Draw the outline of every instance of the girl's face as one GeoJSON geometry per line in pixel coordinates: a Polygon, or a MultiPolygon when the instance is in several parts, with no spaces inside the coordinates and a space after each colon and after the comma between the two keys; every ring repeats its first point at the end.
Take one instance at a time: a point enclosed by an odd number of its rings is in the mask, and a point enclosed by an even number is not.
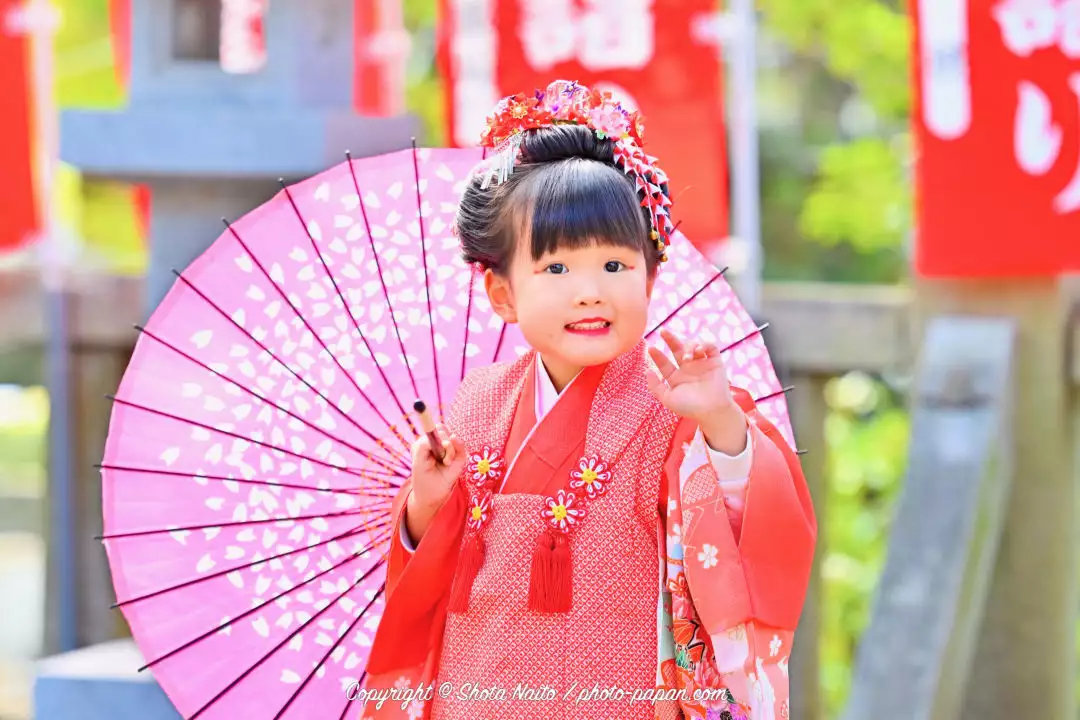
{"type": "Polygon", "coordinates": [[[485,286],[495,311],[508,323],[517,323],[529,344],[542,355],[546,367],[559,392],[584,367],[606,363],[635,346],[641,339],[645,331],[653,282],[648,273],[644,255],[638,250],[603,243],[576,249],[557,249],[534,262],[526,243],[517,250],[506,278],[489,271],[485,275],[485,286]]]}

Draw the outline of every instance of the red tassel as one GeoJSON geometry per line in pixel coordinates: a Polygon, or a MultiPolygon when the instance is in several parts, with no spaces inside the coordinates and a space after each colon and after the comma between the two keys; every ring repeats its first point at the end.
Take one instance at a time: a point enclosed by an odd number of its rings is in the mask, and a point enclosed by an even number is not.
{"type": "Polygon", "coordinates": [[[544,532],[537,540],[533,555],[529,589],[529,608],[533,611],[545,613],[565,613],[570,610],[572,602],[572,565],[569,544],[565,534],[544,532]]]}
{"type": "Polygon", "coordinates": [[[465,612],[468,608],[471,590],[477,575],[484,562],[485,556],[485,546],[482,537],[475,533],[466,539],[461,552],[458,567],[453,584],[448,608],[450,612],[460,613],[465,612]]]}

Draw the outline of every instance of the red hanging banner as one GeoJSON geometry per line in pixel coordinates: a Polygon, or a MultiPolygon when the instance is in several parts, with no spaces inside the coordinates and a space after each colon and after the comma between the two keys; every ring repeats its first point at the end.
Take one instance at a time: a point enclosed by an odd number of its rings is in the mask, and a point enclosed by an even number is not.
{"type": "Polygon", "coordinates": [[[39,227],[39,210],[36,200],[36,182],[33,159],[33,98],[31,84],[30,62],[31,40],[25,33],[15,15],[24,7],[23,0],[0,0],[0,89],[0,152],[0,253],[13,251],[32,240],[39,227]]]}
{"type": "Polygon", "coordinates": [[[404,28],[402,0],[357,0],[354,5],[356,32],[355,108],[359,114],[376,117],[389,117],[404,113],[406,65],[411,46],[411,38],[404,28]]]}
{"type": "Polygon", "coordinates": [[[916,99],[913,125],[917,143],[915,268],[921,275],[959,277],[1047,276],[1080,269],[1080,6],[1075,0],[998,0],[970,3],[966,0],[919,0],[911,3],[917,27],[914,56],[916,99]]]}
{"type": "Polygon", "coordinates": [[[688,237],[705,246],[728,235],[728,186],[721,67],[716,46],[695,40],[694,25],[716,12],[716,0],[440,0],[440,67],[447,86],[447,108],[451,145],[476,145],[487,115],[502,96],[545,86],[554,79],[569,79],[610,92],[626,105],[640,110],[644,117],[646,150],[669,175],[675,220],[688,237]]]}

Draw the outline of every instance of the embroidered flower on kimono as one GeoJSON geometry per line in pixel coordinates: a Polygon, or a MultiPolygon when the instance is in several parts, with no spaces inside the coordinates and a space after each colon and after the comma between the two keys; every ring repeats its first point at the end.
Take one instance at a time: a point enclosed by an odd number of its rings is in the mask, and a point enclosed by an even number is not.
{"type": "Polygon", "coordinates": [[[485,446],[482,451],[470,455],[466,467],[469,479],[478,485],[482,485],[493,479],[501,477],[503,462],[501,456],[497,451],[485,446]]]}
{"type": "Polygon", "coordinates": [[[697,663],[694,669],[694,681],[696,688],[702,691],[699,695],[700,700],[707,709],[722,711],[727,710],[734,699],[730,696],[730,691],[725,688],[724,676],[718,671],[710,656],[697,663]]]}
{"type": "Polygon", "coordinates": [[[491,493],[488,492],[479,497],[475,494],[471,497],[467,520],[468,527],[474,530],[479,530],[487,520],[490,514],[491,508],[491,493]]]}
{"type": "Polygon", "coordinates": [[[671,596],[672,604],[672,612],[673,618],[684,619],[692,619],[693,607],[690,595],[689,587],[684,573],[679,572],[673,580],[669,578],[667,586],[671,596]]]}
{"type": "Polygon", "coordinates": [[[585,517],[585,509],[573,493],[569,493],[560,489],[556,497],[548,497],[545,508],[542,513],[543,517],[554,527],[564,533],[568,533],[575,524],[585,517]]]}
{"type": "Polygon", "coordinates": [[[587,498],[592,499],[603,494],[606,490],[611,477],[611,472],[599,458],[594,457],[585,457],[580,460],[578,468],[570,473],[571,477],[570,487],[574,489],[584,488],[587,498]]]}
{"type": "Polygon", "coordinates": [[[716,547],[709,544],[704,544],[702,547],[702,551],[698,553],[697,558],[706,570],[718,564],[717,556],[718,552],[716,547]]]}
{"type": "Polygon", "coordinates": [[[677,544],[682,544],[682,531],[681,524],[677,523],[672,526],[671,531],[669,534],[671,541],[677,544]]]}
{"type": "Polygon", "coordinates": [[[407,707],[408,716],[409,720],[418,720],[423,717],[425,702],[424,700],[417,699],[410,702],[407,707]]]}

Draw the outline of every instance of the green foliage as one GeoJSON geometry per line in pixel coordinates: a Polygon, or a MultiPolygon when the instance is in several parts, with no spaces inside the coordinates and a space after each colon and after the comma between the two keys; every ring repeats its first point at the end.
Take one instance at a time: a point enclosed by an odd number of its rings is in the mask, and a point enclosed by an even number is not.
{"type": "Polygon", "coordinates": [[[846,242],[858,250],[865,251],[896,246],[908,228],[909,202],[908,182],[900,165],[897,151],[883,139],[866,136],[845,144],[836,144],[826,147],[820,155],[819,178],[814,191],[805,201],[800,218],[800,227],[806,236],[830,245],[846,242]]]}
{"type": "Polygon", "coordinates": [[[797,229],[801,237],[832,247],[843,243],[863,255],[900,248],[910,228],[910,191],[905,169],[907,161],[906,121],[910,105],[910,74],[909,69],[910,23],[905,10],[885,0],[759,0],[766,31],[795,52],[798,63],[811,64],[832,80],[833,93],[817,93],[813,87],[808,88],[808,117],[823,116],[832,124],[830,136],[817,141],[823,146],[817,162],[816,175],[800,208],[797,229]],[[864,128],[843,129],[843,125],[853,126],[862,114],[864,128]],[[832,101],[834,108],[812,107],[832,101]]]}
{"type": "Polygon", "coordinates": [[[908,443],[908,415],[884,386],[858,373],[833,380],[825,393],[830,409],[825,428],[828,453],[826,511],[822,537],[827,551],[823,565],[822,635],[820,643],[823,693],[828,717],[838,717],[850,690],[851,672],[860,637],[869,619],[873,592],[879,580],[886,554],[894,504],[901,487],[908,443]]]}
{"type": "Polygon", "coordinates": [[[49,409],[47,392],[41,387],[22,388],[0,385],[0,495],[23,496],[39,496],[45,493],[44,465],[46,437],[49,409]]]}
{"type": "Polygon", "coordinates": [[[864,98],[883,116],[898,120],[906,119],[910,100],[908,63],[910,40],[910,23],[905,9],[885,0],[758,0],[758,5],[764,15],[769,31],[777,35],[794,51],[817,58],[832,75],[858,88],[864,98]]]}

